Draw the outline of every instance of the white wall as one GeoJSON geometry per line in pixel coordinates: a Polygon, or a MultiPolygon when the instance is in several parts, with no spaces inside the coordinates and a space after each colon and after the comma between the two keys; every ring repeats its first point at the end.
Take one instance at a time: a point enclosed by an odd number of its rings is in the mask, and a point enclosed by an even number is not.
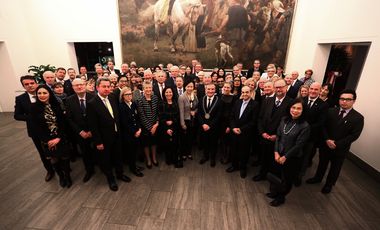
{"type": "Polygon", "coordinates": [[[354,107],[365,116],[365,124],[363,132],[360,138],[352,146],[351,151],[364,161],[365,161],[380,172],[380,157],[379,155],[380,143],[378,139],[380,136],[380,121],[375,114],[380,114],[380,103],[378,103],[375,95],[378,91],[379,78],[377,74],[380,62],[380,33],[379,26],[380,16],[378,10],[380,7],[380,1],[366,0],[356,0],[352,1],[338,0],[320,0],[316,1],[304,0],[298,0],[292,35],[288,55],[286,68],[287,72],[294,70],[298,70],[301,72],[308,68],[315,70],[315,79],[322,81],[327,63],[329,48],[331,43],[349,42],[372,42],[357,89],[358,98],[354,107]]]}
{"type": "MultiPolygon", "coordinates": [[[[52,64],[56,66],[71,67],[76,67],[76,59],[72,42],[113,42],[116,65],[120,66],[122,60],[117,0],[36,0],[30,1],[0,0],[0,42],[4,41],[0,45],[0,77],[8,82],[9,88],[0,90],[0,110],[7,111],[12,111],[16,91],[21,89],[18,80],[19,76],[26,73],[28,65],[52,64]]],[[[320,0],[316,1],[304,0],[298,0],[288,55],[286,68],[287,72],[298,70],[302,72],[309,67],[315,70],[315,76],[316,80],[322,80],[328,57],[330,44],[340,42],[359,42],[368,41],[372,42],[357,90],[358,99],[354,107],[365,116],[365,127],[360,139],[352,145],[352,150],[356,155],[376,169],[380,171],[380,158],[377,154],[380,145],[377,139],[380,135],[380,120],[371,114],[380,114],[380,107],[373,95],[377,90],[377,75],[380,56],[380,32],[378,24],[380,17],[377,11],[380,7],[380,1],[368,0],[355,1],[337,0],[320,0]]]]}

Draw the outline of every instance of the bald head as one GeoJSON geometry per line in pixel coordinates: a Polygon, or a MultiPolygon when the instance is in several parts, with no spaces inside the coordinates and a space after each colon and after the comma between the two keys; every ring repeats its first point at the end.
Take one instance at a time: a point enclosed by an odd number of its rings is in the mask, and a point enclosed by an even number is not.
{"type": "Polygon", "coordinates": [[[317,82],[315,82],[311,84],[309,88],[309,97],[312,99],[316,99],[319,95],[321,91],[321,87],[322,87],[321,83],[317,82]]]}

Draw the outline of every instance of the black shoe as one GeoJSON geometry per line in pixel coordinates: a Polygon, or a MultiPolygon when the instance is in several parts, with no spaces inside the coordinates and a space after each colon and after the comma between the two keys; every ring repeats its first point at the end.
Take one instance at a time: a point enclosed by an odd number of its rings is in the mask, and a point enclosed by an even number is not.
{"type": "Polygon", "coordinates": [[[136,170],[137,171],[132,172],[135,176],[139,177],[143,177],[145,175],[141,172],[136,170]]]}
{"type": "Polygon", "coordinates": [[[264,175],[260,174],[257,175],[252,178],[253,181],[261,181],[266,180],[266,177],[264,175]]]}
{"type": "Polygon", "coordinates": [[[183,161],[186,161],[187,157],[188,156],[183,155],[182,158],[183,161]]]}
{"type": "Polygon", "coordinates": [[[59,175],[59,183],[62,188],[66,187],[67,185],[67,183],[63,175],[59,175]]]}
{"type": "Polygon", "coordinates": [[[65,177],[66,183],[66,187],[69,188],[72,186],[72,180],[70,176],[71,175],[69,175],[65,177]]]}
{"type": "Polygon", "coordinates": [[[321,182],[322,180],[315,177],[313,177],[306,180],[307,185],[308,184],[316,184],[321,182]]]}
{"type": "Polygon", "coordinates": [[[233,166],[232,166],[226,169],[227,174],[228,173],[231,173],[237,170],[238,169],[233,166]]]}
{"type": "Polygon", "coordinates": [[[193,160],[193,159],[192,155],[188,155],[187,157],[189,160],[193,160]]]}
{"type": "Polygon", "coordinates": [[[117,179],[121,180],[125,182],[129,182],[127,183],[131,182],[131,180],[128,176],[124,175],[119,175],[118,174],[117,179]]]}
{"type": "Polygon", "coordinates": [[[321,192],[324,194],[329,194],[331,192],[332,188],[332,186],[325,185],[322,189],[321,192]]]}
{"type": "Polygon", "coordinates": [[[159,162],[157,161],[158,162],[153,162],[153,165],[157,167],[159,166],[159,162]]]}
{"type": "Polygon", "coordinates": [[[302,178],[296,178],[294,182],[294,186],[296,187],[300,187],[302,184],[302,178]]]}
{"type": "Polygon", "coordinates": [[[110,190],[115,191],[119,190],[118,189],[118,186],[115,180],[113,178],[112,180],[108,180],[108,182],[110,190]]]}
{"type": "Polygon", "coordinates": [[[203,164],[209,160],[205,158],[202,158],[199,162],[199,164],[203,164]]]}
{"type": "Polygon", "coordinates": [[[270,202],[270,205],[274,207],[277,207],[281,205],[286,201],[282,199],[274,199],[274,200],[270,202]]]}
{"type": "Polygon", "coordinates": [[[50,172],[47,172],[46,176],[45,177],[45,181],[48,182],[49,181],[54,177],[55,173],[54,171],[50,172]]]}
{"type": "Polygon", "coordinates": [[[244,179],[244,177],[245,179],[247,175],[247,171],[245,170],[240,170],[240,177],[244,179]]]}
{"type": "Polygon", "coordinates": [[[140,166],[136,166],[136,170],[141,171],[142,171],[146,168],[140,166]]]}
{"type": "Polygon", "coordinates": [[[277,196],[277,194],[270,192],[265,194],[268,198],[275,199],[277,196]]]}
{"type": "Polygon", "coordinates": [[[150,164],[146,163],[146,166],[148,169],[152,169],[152,164],[150,164]]]}
{"type": "Polygon", "coordinates": [[[93,172],[86,172],[85,177],[84,175],[83,182],[85,183],[89,181],[94,174],[93,172]]]}
{"type": "Polygon", "coordinates": [[[215,159],[214,159],[210,161],[210,165],[211,167],[215,167],[216,163],[215,159]]]}

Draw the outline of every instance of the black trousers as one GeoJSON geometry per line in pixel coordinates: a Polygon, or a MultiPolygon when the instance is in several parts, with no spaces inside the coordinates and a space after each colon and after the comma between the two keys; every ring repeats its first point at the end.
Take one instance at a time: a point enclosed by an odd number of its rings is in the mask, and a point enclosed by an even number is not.
{"type": "Polygon", "coordinates": [[[319,162],[317,170],[315,176],[318,179],[322,180],[326,172],[329,163],[331,163],[327,178],[326,179],[326,185],[329,186],[334,186],[338,178],[347,152],[342,152],[329,149],[326,145],[323,145],[320,149],[319,158],[319,162]]]}
{"type": "Polygon", "coordinates": [[[94,160],[95,151],[91,146],[91,138],[85,139],[79,137],[76,142],[78,143],[80,149],[82,154],[82,158],[85,169],[87,173],[92,173],[94,172],[95,164],[95,158],[94,160]]]}
{"type": "Polygon", "coordinates": [[[136,164],[138,152],[140,145],[140,139],[133,136],[123,139],[123,145],[122,154],[126,160],[127,163],[130,171],[132,172],[136,172],[136,164]]]}
{"type": "Polygon", "coordinates": [[[274,162],[274,142],[265,141],[262,141],[261,144],[261,152],[262,150],[261,157],[261,166],[260,173],[263,177],[264,176],[273,168],[274,162]]]}
{"type": "Polygon", "coordinates": [[[181,127],[180,138],[180,153],[178,153],[182,156],[183,155],[187,156],[192,154],[192,147],[196,138],[196,130],[194,122],[193,122],[190,120],[185,120],[185,124],[187,128],[188,129],[184,130],[181,127]]]}
{"type": "Polygon", "coordinates": [[[310,162],[310,158],[314,156],[315,155],[316,147],[316,143],[313,141],[310,141],[306,142],[303,148],[302,165],[300,169],[299,176],[299,177],[303,177],[305,175],[306,171],[309,166],[310,162]]]}
{"type": "Polygon", "coordinates": [[[206,160],[207,159],[215,160],[218,146],[218,134],[217,130],[214,130],[210,129],[207,131],[203,131],[203,128],[201,131],[201,141],[203,145],[203,156],[206,160]]]}
{"type": "Polygon", "coordinates": [[[121,150],[121,146],[119,138],[119,136],[115,136],[112,143],[103,143],[105,149],[101,151],[97,150],[97,154],[98,164],[102,171],[108,179],[112,179],[114,178],[113,169],[114,167],[117,176],[121,176],[123,173],[123,168],[121,150]]]}
{"type": "Polygon", "coordinates": [[[231,151],[231,154],[232,166],[236,168],[240,168],[240,170],[246,170],[249,158],[250,152],[250,147],[251,145],[249,136],[247,136],[237,135],[233,133],[232,136],[232,141],[233,151],[231,151]]]}
{"type": "Polygon", "coordinates": [[[53,173],[54,171],[53,167],[50,161],[46,158],[43,150],[41,144],[41,140],[37,137],[31,137],[32,140],[39,154],[41,160],[44,166],[47,171],[48,172],[53,173]]]}

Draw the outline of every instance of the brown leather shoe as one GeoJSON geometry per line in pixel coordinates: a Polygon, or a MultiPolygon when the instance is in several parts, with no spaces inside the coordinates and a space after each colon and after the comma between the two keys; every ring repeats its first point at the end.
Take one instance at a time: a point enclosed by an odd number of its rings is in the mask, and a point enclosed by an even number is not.
{"type": "Polygon", "coordinates": [[[47,172],[46,176],[45,177],[45,181],[47,182],[51,180],[54,176],[55,175],[54,171],[52,172],[47,172]]]}

